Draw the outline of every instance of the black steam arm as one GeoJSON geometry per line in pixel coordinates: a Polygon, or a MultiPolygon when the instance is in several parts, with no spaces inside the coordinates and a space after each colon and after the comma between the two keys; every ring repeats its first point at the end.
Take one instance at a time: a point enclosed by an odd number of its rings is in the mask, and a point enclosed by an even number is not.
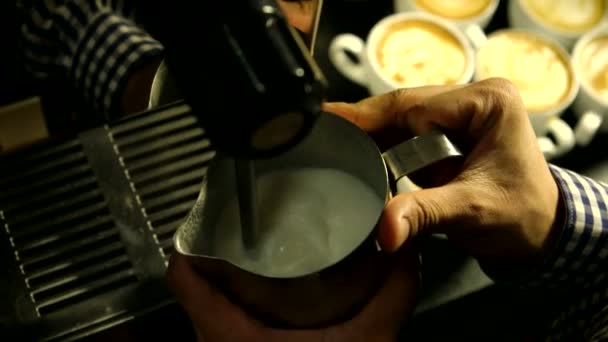
{"type": "Polygon", "coordinates": [[[147,30],[166,47],[165,61],[181,93],[199,119],[216,149],[239,157],[254,158],[269,157],[287,150],[307,135],[321,110],[325,86],[325,81],[298,33],[287,22],[275,0],[213,0],[209,1],[179,0],[165,1],[149,0],[139,2],[140,12],[147,30]]]}

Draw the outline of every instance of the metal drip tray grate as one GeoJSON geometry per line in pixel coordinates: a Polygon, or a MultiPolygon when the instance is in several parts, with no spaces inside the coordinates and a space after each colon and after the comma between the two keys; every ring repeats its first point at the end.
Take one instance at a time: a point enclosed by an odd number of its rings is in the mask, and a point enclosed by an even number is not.
{"type": "Polygon", "coordinates": [[[172,249],[172,235],[197,198],[206,164],[213,155],[202,130],[185,105],[178,105],[140,115],[111,127],[101,127],[86,131],[73,138],[44,144],[7,156],[0,156],[0,266],[8,276],[0,280],[0,341],[14,340],[8,335],[17,336],[23,341],[72,341],[102,331],[173,301],[166,288],[164,279],[167,257],[172,249]]]}
{"type": "Polygon", "coordinates": [[[69,309],[70,305],[138,281],[125,250],[121,245],[119,233],[114,224],[101,192],[81,146],[75,141],[27,160],[12,164],[12,168],[3,169],[0,187],[5,190],[0,195],[0,205],[3,214],[4,228],[10,239],[18,267],[22,274],[31,299],[37,312],[41,316],[69,309]]]}
{"type": "Polygon", "coordinates": [[[145,119],[139,120],[113,128],[111,132],[126,169],[142,203],[153,231],[166,257],[168,257],[173,249],[172,237],[177,227],[184,219],[197,199],[205,170],[214,153],[210,148],[210,144],[196,118],[184,111],[185,106],[150,114],[145,119]]]}

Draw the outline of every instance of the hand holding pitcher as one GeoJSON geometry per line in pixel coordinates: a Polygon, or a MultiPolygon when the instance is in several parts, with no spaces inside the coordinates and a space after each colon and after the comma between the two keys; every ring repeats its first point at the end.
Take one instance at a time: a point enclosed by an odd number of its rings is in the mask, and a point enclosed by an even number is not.
{"type": "Polygon", "coordinates": [[[560,221],[556,214],[560,201],[558,189],[539,147],[523,103],[515,87],[509,82],[502,79],[489,79],[466,86],[439,86],[405,89],[367,99],[357,104],[334,103],[326,105],[326,110],[342,115],[373,134],[381,136],[388,147],[409,134],[419,135],[439,127],[452,141],[459,142],[466,156],[463,166],[446,185],[439,186],[445,179],[445,169],[435,175],[425,172],[426,189],[396,196],[386,206],[379,227],[379,242],[385,250],[396,250],[403,244],[419,235],[430,233],[443,233],[469,251],[485,266],[507,271],[523,266],[532,267],[541,261],[554,240],[560,221]]]}

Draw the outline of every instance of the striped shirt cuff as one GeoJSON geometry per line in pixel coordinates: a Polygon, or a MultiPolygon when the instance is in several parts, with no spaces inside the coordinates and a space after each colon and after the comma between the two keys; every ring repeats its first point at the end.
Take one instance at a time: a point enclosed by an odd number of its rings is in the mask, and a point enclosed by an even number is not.
{"type": "Polygon", "coordinates": [[[532,278],[528,279],[527,286],[558,290],[563,291],[573,288],[580,290],[598,287],[605,283],[606,279],[608,255],[608,190],[606,185],[575,173],[555,166],[549,166],[560,190],[565,210],[565,222],[559,238],[552,252],[547,258],[543,267],[535,272],[532,278]]]}
{"type": "Polygon", "coordinates": [[[131,74],[141,66],[163,54],[163,48],[160,43],[152,38],[128,19],[116,15],[109,11],[100,11],[89,22],[76,43],[70,73],[70,77],[76,86],[84,95],[87,102],[93,104],[94,108],[110,116],[120,110],[121,95],[131,74]]]}

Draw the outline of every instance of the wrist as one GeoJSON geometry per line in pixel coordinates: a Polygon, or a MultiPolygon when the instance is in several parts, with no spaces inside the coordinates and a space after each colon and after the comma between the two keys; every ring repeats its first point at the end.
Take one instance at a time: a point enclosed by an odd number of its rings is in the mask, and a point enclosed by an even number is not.
{"type": "Polygon", "coordinates": [[[529,182],[526,186],[529,191],[523,197],[521,189],[516,195],[517,201],[512,202],[515,209],[505,210],[508,214],[507,220],[517,228],[510,226],[510,230],[518,233],[513,236],[514,242],[508,242],[504,238],[502,243],[509,247],[502,253],[495,253],[491,258],[478,258],[481,267],[487,275],[496,280],[509,282],[516,279],[527,278],[534,275],[547,264],[549,259],[554,255],[562,233],[566,218],[564,199],[561,189],[550,173],[543,181],[529,182]]]}
{"type": "Polygon", "coordinates": [[[556,187],[558,188],[557,195],[557,199],[551,214],[553,218],[551,222],[548,234],[541,249],[540,258],[538,261],[540,266],[546,263],[546,261],[556,248],[566,224],[566,208],[564,195],[561,189],[556,182],[556,187]]]}
{"type": "Polygon", "coordinates": [[[567,171],[554,166],[549,166],[557,189],[557,194],[551,210],[546,213],[553,213],[547,224],[548,229],[542,244],[538,250],[537,257],[522,270],[506,277],[500,277],[504,282],[526,288],[535,288],[552,289],[563,288],[569,282],[568,269],[564,267],[564,260],[571,258],[571,251],[566,248],[573,235],[572,231],[576,224],[576,215],[572,193],[567,180],[570,176],[567,171]]]}

